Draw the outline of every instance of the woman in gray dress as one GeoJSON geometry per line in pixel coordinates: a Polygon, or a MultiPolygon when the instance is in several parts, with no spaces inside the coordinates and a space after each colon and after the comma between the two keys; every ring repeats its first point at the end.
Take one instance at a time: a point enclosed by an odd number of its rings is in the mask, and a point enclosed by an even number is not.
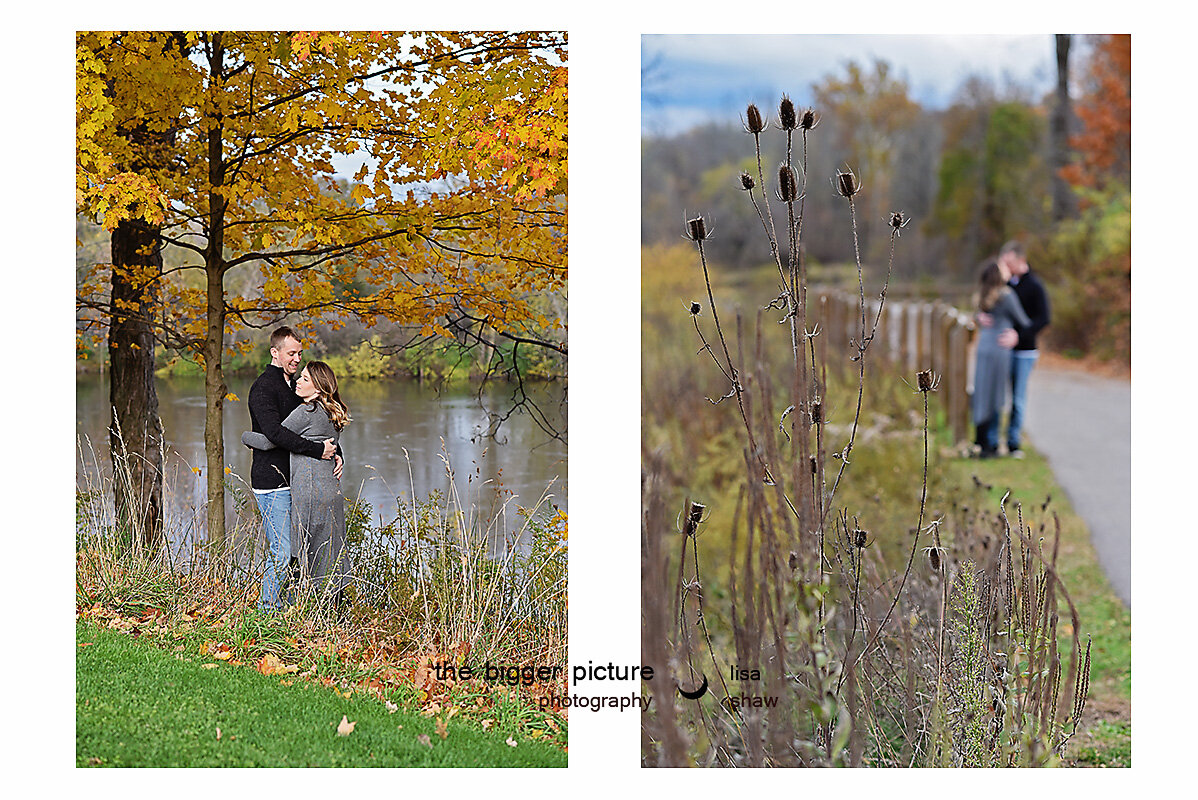
{"type": "Polygon", "coordinates": [[[999,344],[999,336],[1008,329],[1029,327],[1031,323],[1014,292],[1007,284],[1010,274],[1005,265],[992,259],[982,269],[977,300],[978,309],[991,317],[992,324],[980,328],[976,352],[974,388],[971,406],[973,420],[976,428],[976,442],[980,448],[980,458],[990,458],[997,455],[1001,411],[1006,405],[1006,395],[1010,379],[1011,350],[999,344]]]}
{"type": "MultiPolygon", "coordinates": [[[[350,567],[345,549],[345,508],[339,480],[333,473],[333,461],[313,458],[293,452],[290,457],[291,517],[292,556],[298,560],[302,574],[300,583],[309,584],[323,597],[338,600],[349,579],[350,567]]],[[[338,441],[341,430],[351,421],[348,408],[339,396],[335,372],[322,361],[308,362],[297,378],[295,391],[303,402],[281,424],[308,440],[320,442],[330,438],[338,441]]],[[[244,432],[241,440],[248,446],[260,449],[271,449],[275,447],[262,433],[244,432]]]]}

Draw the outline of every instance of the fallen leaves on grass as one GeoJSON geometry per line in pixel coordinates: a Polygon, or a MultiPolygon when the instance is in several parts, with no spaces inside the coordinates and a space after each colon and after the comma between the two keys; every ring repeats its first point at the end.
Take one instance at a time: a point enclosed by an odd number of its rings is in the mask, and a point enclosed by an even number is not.
{"type": "Polygon", "coordinates": [[[416,738],[419,743],[423,745],[431,748],[433,746],[431,740],[429,736],[425,734],[419,734],[416,738]]]}
{"type": "Polygon", "coordinates": [[[256,667],[258,671],[265,675],[270,675],[289,674],[298,672],[298,666],[294,665],[285,665],[278,657],[271,653],[267,653],[257,662],[256,667]]]}
{"type": "Polygon", "coordinates": [[[353,731],[357,721],[351,722],[348,721],[347,716],[343,715],[343,717],[337,728],[337,736],[349,736],[353,731]]]}
{"type": "MultiPolygon", "coordinates": [[[[296,679],[305,689],[326,686],[345,699],[360,693],[378,700],[393,714],[401,707],[387,698],[395,688],[417,692],[410,702],[414,711],[436,722],[435,735],[447,739],[447,721],[459,715],[486,730],[495,730],[494,708],[508,697],[528,704],[555,687],[534,685],[526,690],[485,684],[483,695],[462,699],[455,690],[460,686],[484,683],[479,675],[463,680],[456,671],[462,669],[471,650],[467,642],[444,648],[431,646],[415,657],[404,657],[391,642],[371,636],[358,639],[325,636],[310,624],[287,635],[283,641],[300,652],[290,651],[247,657],[262,638],[234,624],[238,618],[233,606],[215,600],[209,603],[194,603],[170,614],[142,603],[112,606],[97,602],[76,603],[77,618],[136,637],[142,635],[161,640],[163,646],[174,649],[177,659],[192,662],[186,653],[198,644],[198,657],[194,659],[202,670],[245,663],[265,675],[285,678],[279,682],[287,687],[296,679]],[[285,663],[283,659],[300,661],[315,652],[343,665],[356,666],[366,675],[356,682],[341,678],[335,664],[330,668],[307,668],[285,663]]],[[[556,734],[559,729],[550,719],[541,722],[556,734]]],[[[78,642],[80,650],[94,642],[78,642]]],[[[564,709],[557,714],[564,720],[564,709]]]]}
{"type": "Polygon", "coordinates": [[[512,747],[516,747],[517,743],[512,737],[508,737],[505,742],[508,746],[512,747]]]}

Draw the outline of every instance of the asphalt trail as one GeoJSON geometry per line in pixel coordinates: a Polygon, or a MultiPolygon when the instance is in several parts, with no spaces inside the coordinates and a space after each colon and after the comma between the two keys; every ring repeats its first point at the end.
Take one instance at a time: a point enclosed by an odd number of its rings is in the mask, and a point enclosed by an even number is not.
{"type": "Polygon", "coordinates": [[[1131,589],[1131,389],[1129,381],[1049,368],[1040,363],[1031,374],[1026,425],[1029,443],[1046,457],[1075,510],[1088,525],[1096,551],[1116,593],[1130,609],[1131,589]]]}

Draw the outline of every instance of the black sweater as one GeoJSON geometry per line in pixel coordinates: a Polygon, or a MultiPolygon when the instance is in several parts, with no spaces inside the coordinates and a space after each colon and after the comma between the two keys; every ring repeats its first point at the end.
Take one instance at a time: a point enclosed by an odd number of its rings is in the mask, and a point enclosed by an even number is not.
{"type": "Polygon", "coordinates": [[[282,422],[301,402],[280,366],[269,365],[251,387],[248,401],[253,431],[265,434],[277,447],[270,450],[252,449],[251,486],[255,489],[275,489],[289,486],[290,453],[294,452],[320,459],[324,451],[323,443],[311,442],[282,426],[282,422]]]}
{"type": "Polygon", "coordinates": [[[1024,311],[1032,322],[1030,328],[1018,329],[1019,337],[1015,350],[1037,350],[1036,338],[1038,333],[1050,323],[1050,312],[1047,294],[1040,280],[1030,269],[1012,285],[1024,311]]]}

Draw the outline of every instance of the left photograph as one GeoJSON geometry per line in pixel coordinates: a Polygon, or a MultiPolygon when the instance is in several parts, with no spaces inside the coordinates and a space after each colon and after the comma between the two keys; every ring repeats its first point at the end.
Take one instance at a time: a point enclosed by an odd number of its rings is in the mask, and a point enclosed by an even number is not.
{"type": "Polygon", "coordinates": [[[566,767],[568,712],[547,701],[566,692],[568,519],[567,152],[568,43],[566,32],[332,32],[137,31],[76,33],[76,767],[254,766],[566,767]]]}

